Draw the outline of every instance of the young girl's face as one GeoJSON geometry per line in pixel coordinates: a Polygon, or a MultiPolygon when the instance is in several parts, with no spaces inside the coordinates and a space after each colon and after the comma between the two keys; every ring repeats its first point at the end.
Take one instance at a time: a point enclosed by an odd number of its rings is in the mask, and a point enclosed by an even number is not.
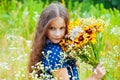
{"type": "Polygon", "coordinates": [[[47,30],[47,36],[49,39],[50,40],[54,43],[59,43],[63,38],[65,34],[66,28],[65,24],[64,19],[60,17],[58,17],[54,18],[54,19],[51,23],[47,30]]]}

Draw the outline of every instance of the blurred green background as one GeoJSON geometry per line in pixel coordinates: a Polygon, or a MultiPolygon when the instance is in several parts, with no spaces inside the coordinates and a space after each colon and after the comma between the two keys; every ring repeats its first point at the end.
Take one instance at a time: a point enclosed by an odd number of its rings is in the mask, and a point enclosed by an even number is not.
{"type": "MultiPolygon", "coordinates": [[[[102,55],[101,62],[102,60],[107,71],[109,71],[109,76],[105,79],[108,80],[119,80],[120,78],[120,10],[120,0],[0,0],[0,80],[28,80],[27,75],[27,68],[28,60],[30,52],[31,44],[33,39],[36,26],[37,23],[41,12],[44,8],[45,7],[52,2],[57,1],[63,3],[67,8],[69,12],[71,20],[75,20],[79,17],[80,18],[85,18],[92,17],[101,18],[105,21],[106,25],[105,25],[103,34],[104,48],[102,51],[102,55]]],[[[87,77],[91,75],[91,68],[90,66],[85,64],[86,63],[80,63],[80,79],[83,80],[87,77]]]]}

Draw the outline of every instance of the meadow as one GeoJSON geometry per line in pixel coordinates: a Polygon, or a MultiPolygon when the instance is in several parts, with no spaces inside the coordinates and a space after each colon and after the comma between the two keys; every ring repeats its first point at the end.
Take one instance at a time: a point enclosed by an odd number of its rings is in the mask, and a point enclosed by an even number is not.
{"type": "MultiPolygon", "coordinates": [[[[0,2],[0,80],[28,80],[27,70],[27,66],[30,52],[35,30],[41,11],[49,4],[48,1],[46,2],[45,3],[40,0],[39,1],[29,0],[24,1],[23,3],[15,0],[12,0],[10,1],[5,0],[0,2]]],[[[103,41],[104,41],[100,49],[101,49],[101,61],[105,62],[104,63],[104,66],[109,73],[108,72],[109,76],[105,79],[108,80],[119,80],[120,78],[120,11],[114,8],[115,9],[105,9],[103,5],[102,4],[92,5],[91,4],[86,2],[79,3],[76,1],[73,5],[71,1],[69,1],[67,6],[66,6],[69,12],[71,20],[75,20],[79,17],[80,18],[84,17],[85,18],[91,17],[102,18],[105,22],[106,23],[104,27],[103,36],[103,41]]],[[[79,64],[80,66],[79,75],[81,80],[83,80],[91,74],[91,66],[87,65],[87,67],[85,63],[81,63],[79,64]]],[[[65,4],[64,0],[63,1],[64,6],[65,4]]]]}

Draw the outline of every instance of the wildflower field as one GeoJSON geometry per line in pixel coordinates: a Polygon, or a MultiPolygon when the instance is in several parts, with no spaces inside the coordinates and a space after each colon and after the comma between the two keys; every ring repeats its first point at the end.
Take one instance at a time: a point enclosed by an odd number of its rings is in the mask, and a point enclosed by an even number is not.
{"type": "MultiPolygon", "coordinates": [[[[40,0],[27,0],[23,2],[20,2],[16,0],[6,1],[8,0],[2,0],[4,1],[0,1],[0,80],[28,80],[27,69],[28,62],[30,51],[31,46],[34,35],[35,30],[41,11],[49,4],[48,0],[47,2],[43,2],[40,0]]],[[[104,62],[104,66],[107,71],[109,75],[106,79],[107,80],[119,80],[120,78],[120,11],[116,9],[105,9],[103,5],[101,4],[91,5],[90,3],[84,2],[80,3],[76,1],[73,5],[71,1],[69,1],[66,7],[67,7],[68,10],[70,15],[71,20],[75,20],[78,18],[87,18],[91,17],[100,18],[104,20],[105,21],[105,25],[103,29],[102,36],[103,34],[103,44],[102,42],[99,50],[101,50],[101,61],[104,62]]],[[[92,69],[90,65],[86,65],[85,63],[79,63],[80,67],[79,72],[79,76],[81,80],[83,80],[87,77],[91,75],[92,69]]],[[[64,6],[65,4],[64,0],[63,1],[64,6]]]]}

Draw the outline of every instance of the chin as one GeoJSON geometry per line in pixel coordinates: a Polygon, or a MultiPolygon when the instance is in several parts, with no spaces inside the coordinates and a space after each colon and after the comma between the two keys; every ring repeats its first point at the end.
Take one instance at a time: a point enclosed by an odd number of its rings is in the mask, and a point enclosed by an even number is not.
{"type": "Polygon", "coordinates": [[[57,44],[61,41],[60,40],[58,41],[53,41],[53,43],[57,44]]]}

